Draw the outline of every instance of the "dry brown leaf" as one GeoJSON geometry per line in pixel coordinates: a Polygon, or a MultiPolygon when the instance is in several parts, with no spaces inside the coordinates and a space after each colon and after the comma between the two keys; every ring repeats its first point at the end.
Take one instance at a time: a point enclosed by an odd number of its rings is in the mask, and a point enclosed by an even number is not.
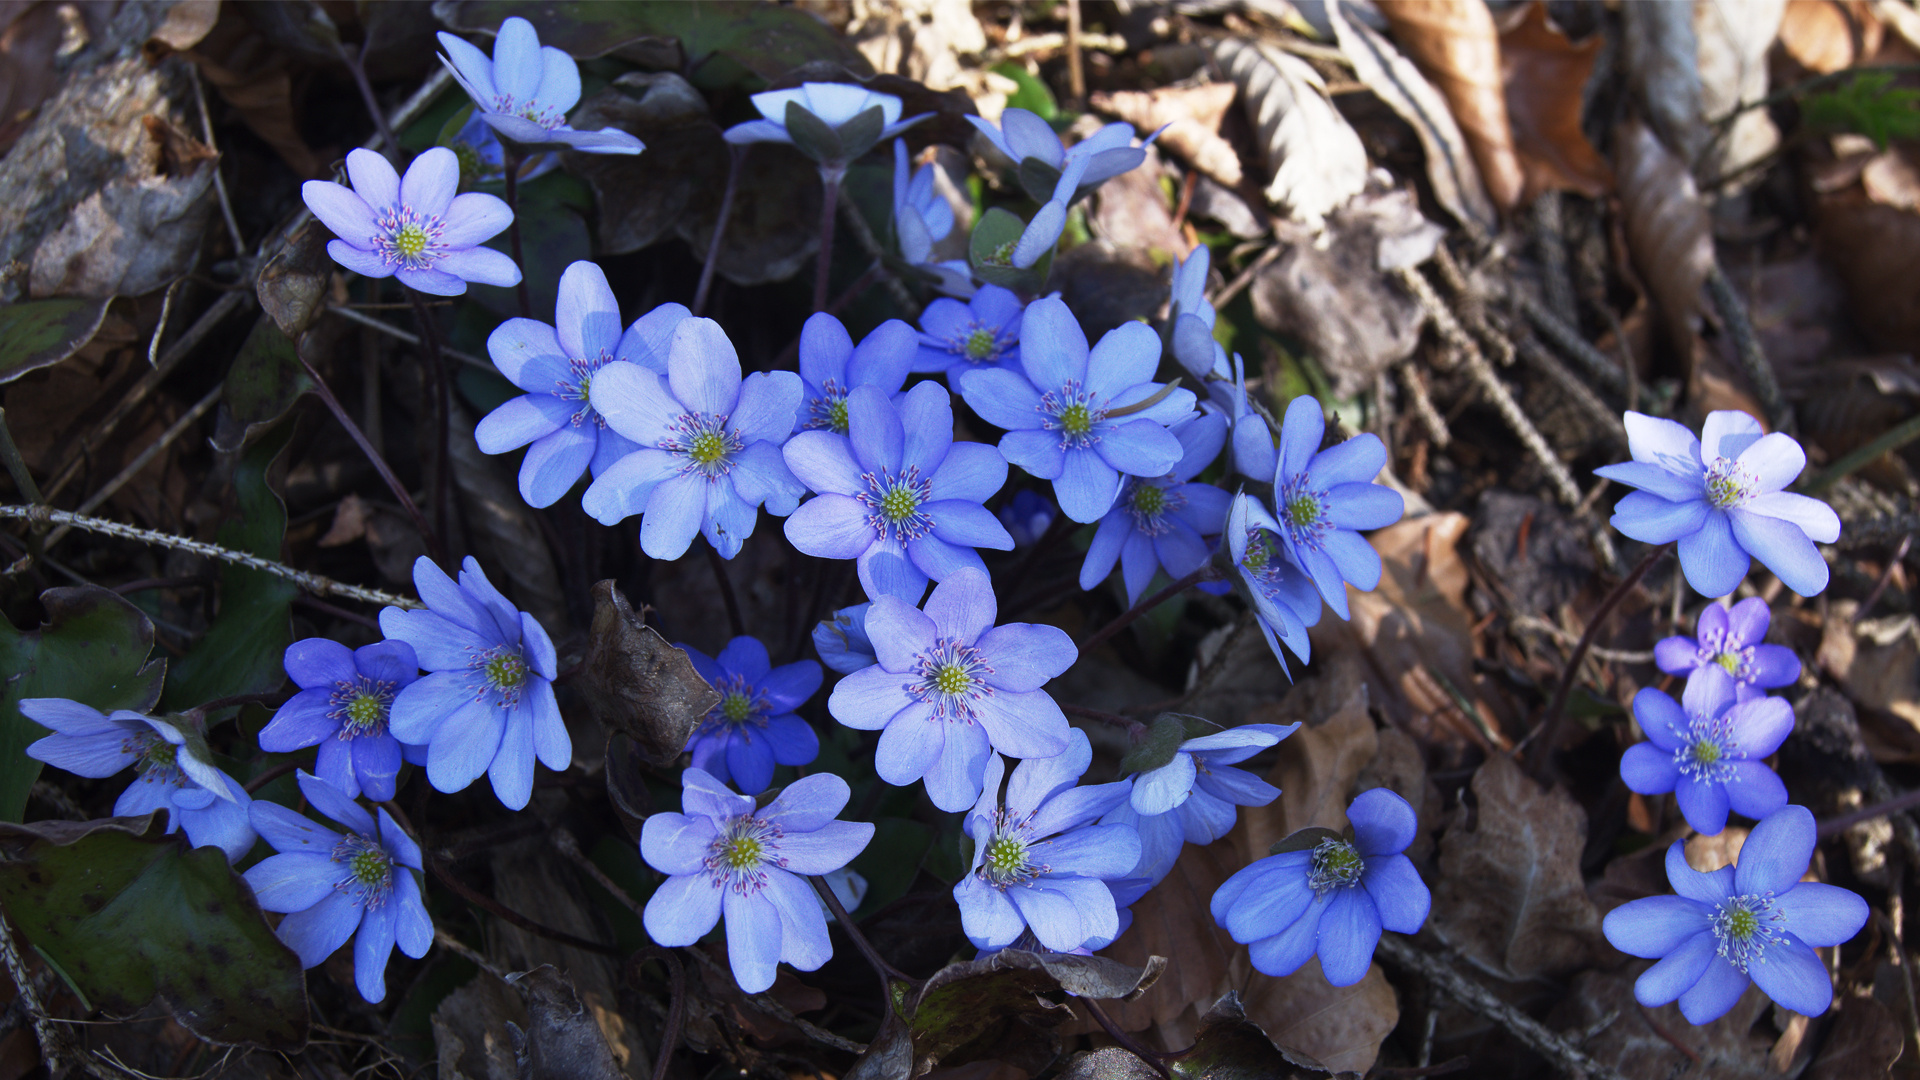
{"type": "Polygon", "coordinates": [[[1501,48],[1493,18],[1484,0],[1380,0],[1378,5],[1405,51],[1445,96],[1471,148],[1490,197],[1503,211],[1519,204],[1525,179],[1514,146],[1502,81],[1501,48]]]}
{"type": "Polygon", "coordinates": [[[1317,827],[1341,830],[1347,825],[1346,811],[1357,777],[1374,759],[1380,746],[1368,708],[1368,689],[1357,658],[1345,652],[1322,661],[1327,667],[1280,703],[1248,717],[1248,722],[1283,723],[1302,718],[1303,705],[1294,701],[1295,694],[1310,690],[1317,704],[1304,706],[1305,715],[1323,718],[1306,724],[1278,746],[1279,757],[1266,778],[1282,791],[1281,797],[1267,806],[1243,808],[1235,832],[1248,859],[1263,857],[1272,844],[1303,828],[1317,827]]]}
{"type": "MultiPolygon", "coordinates": [[[[1702,98],[1692,8],[1685,3],[1629,3],[1622,6],[1623,23],[1622,58],[1630,88],[1648,121],[1668,147],[1689,163],[1697,159],[1708,138],[1702,116],[1702,98]]],[[[1616,150],[1615,171],[1627,171],[1616,150]]]]}
{"type": "Polygon", "coordinates": [[[1461,807],[1440,842],[1439,879],[1433,890],[1432,930],[1473,964],[1502,979],[1515,980],[1562,976],[1587,965],[1606,950],[1599,928],[1600,916],[1585,888],[1579,866],[1587,835],[1585,810],[1562,788],[1542,789],[1505,754],[1495,754],[1480,767],[1471,784],[1477,799],[1477,822],[1468,829],[1466,807],[1461,807]]]}
{"type": "MultiPolygon", "coordinates": [[[[1762,101],[1768,92],[1767,52],[1778,35],[1786,0],[1695,0],[1694,25],[1703,117],[1717,123],[1745,104],[1762,101]]],[[[1780,134],[1765,108],[1748,108],[1736,115],[1728,129],[1712,142],[1709,160],[1693,162],[1702,177],[1740,177],[1721,190],[1740,191],[1759,181],[1760,173],[1748,168],[1776,149],[1780,134]]]]}
{"type": "Polygon", "coordinates": [[[1920,208],[1920,172],[1905,155],[1897,151],[1890,151],[1876,155],[1866,163],[1861,172],[1862,188],[1873,202],[1903,210],[1912,211],[1920,208]]]}
{"type": "Polygon", "coordinates": [[[1920,730],[1920,628],[1911,614],[1855,622],[1858,601],[1838,600],[1831,602],[1817,656],[1820,666],[1833,676],[1856,705],[1864,709],[1888,712],[1920,730]]]}
{"type": "Polygon", "coordinates": [[[61,73],[55,62],[66,32],[58,5],[51,2],[9,7],[4,14],[5,26],[0,31],[0,154],[4,154],[26,127],[37,109],[61,85],[61,73]]]}
{"type": "MultiPolygon", "coordinates": [[[[1674,1077],[1711,1077],[1715,1080],[1781,1080],[1769,1061],[1770,1039],[1752,1029],[1772,1004],[1757,987],[1751,987],[1727,1014],[1707,1025],[1695,1026],[1686,1020],[1675,1003],[1647,1010],[1634,1000],[1633,981],[1650,963],[1641,960],[1622,972],[1586,971],[1576,977],[1567,996],[1549,1017],[1548,1025],[1569,1033],[1588,1030],[1610,1014],[1618,1017],[1581,1046],[1596,1059],[1615,1068],[1629,1080],[1667,1080],[1674,1077]]],[[[1854,1074],[1848,1080],[1862,1080],[1869,1074],[1854,1074]]]]}
{"type": "Polygon", "coordinates": [[[1165,127],[1156,144],[1228,187],[1238,187],[1244,174],[1236,151],[1218,132],[1223,118],[1237,95],[1237,87],[1231,83],[1211,83],[1190,87],[1168,87],[1147,91],[1094,92],[1089,102],[1093,109],[1118,117],[1147,132],[1165,127]]]}
{"type": "Polygon", "coordinates": [[[151,32],[151,39],[177,51],[191,48],[202,40],[214,26],[219,16],[221,5],[219,0],[180,0],[168,8],[164,20],[151,32]]]}
{"type": "Polygon", "coordinates": [[[316,542],[322,548],[342,546],[363,538],[366,534],[371,507],[357,494],[349,493],[338,504],[328,531],[316,542]]]}
{"type": "Polygon", "coordinates": [[[1870,4],[1864,0],[1788,0],[1779,32],[1779,41],[1789,56],[1803,67],[1816,74],[1827,74],[1847,68],[1877,52],[1885,29],[1870,4]]]}
{"type": "Polygon", "coordinates": [[[1873,347],[1892,352],[1920,353],[1920,214],[1873,202],[1860,187],[1854,187],[1821,196],[1817,205],[1815,237],[1818,251],[1844,282],[1850,313],[1873,347]]]}
{"type": "Polygon", "coordinates": [[[1693,324],[1703,282],[1714,260],[1710,216],[1683,159],[1672,151],[1646,125],[1632,119],[1616,129],[1613,155],[1624,212],[1626,238],[1633,267],[1646,287],[1659,318],[1663,336],[1673,355],[1690,367],[1695,335],[1693,324]]]}
{"type": "Polygon", "coordinates": [[[1329,99],[1323,78],[1302,59],[1279,50],[1230,37],[1215,44],[1213,56],[1225,73],[1238,85],[1272,179],[1264,191],[1270,203],[1287,210],[1293,218],[1318,230],[1324,218],[1365,188],[1368,174],[1367,155],[1357,133],[1329,99]]]}
{"type": "Polygon", "coordinates": [[[221,17],[196,45],[182,54],[197,64],[203,77],[258,137],[267,143],[299,178],[320,178],[326,165],[304,140],[294,115],[292,74],[286,56],[267,41],[243,12],[244,4],[226,4],[221,17]]]}
{"type": "Polygon", "coordinates": [[[1874,998],[1845,998],[1836,1002],[1840,1013],[1805,1075],[1806,1080],[1868,1080],[1888,1075],[1891,1067],[1901,1056],[1904,1038],[1900,1025],[1890,1010],[1874,998]]]}
{"type": "MultiPolygon", "coordinates": [[[[1132,927],[1101,955],[1138,967],[1151,955],[1162,955],[1170,960],[1160,979],[1140,997],[1130,1002],[1110,1002],[1103,1006],[1121,1029],[1137,1032],[1151,1031],[1165,1049],[1178,1050],[1192,1044],[1204,1007],[1235,986],[1230,971],[1232,955],[1245,953],[1210,916],[1211,896],[1230,875],[1246,864],[1232,836],[1205,846],[1186,845],[1170,874],[1132,906],[1132,927]]],[[[1063,1027],[1063,1032],[1099,1030],[1091,1022],[1063,1027]]]]}
{"type": "Polygon", "coordinates": [[[1399,1021],[1397,995],[1378,964],[1373,965],[1362,980],[1345,988],[1328,985],[1317,956],[1289,976],[1274,979],[1251,971],[1243,948],[1236,969],[1247,986],[1244,1001],[1249,1018],[1259,1024],[1275,1044],[1308,1055],[1334,1073],[1365,1074],[1375,1065],[1381,1044],[1399,1021]]]}
{"type": "Polygon", "coordinates": [[[1597,34],[1576,45],[1551,21],[1545,2],[1528,3],[1523,18],[1500,36],[1501,59],[1504,66],[1506,104],[1516,150],[1524,174],[1527,199],[1545,190],[1570,190],[1596,199],[1612,190],[1613,173],[1586,136],[1580,124],[1584,93],[1604,36],[1597,34]]]}

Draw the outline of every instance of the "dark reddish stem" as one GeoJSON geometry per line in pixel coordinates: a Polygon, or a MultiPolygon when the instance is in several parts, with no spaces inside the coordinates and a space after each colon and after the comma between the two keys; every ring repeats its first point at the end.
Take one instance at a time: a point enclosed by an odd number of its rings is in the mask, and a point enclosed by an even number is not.
{"type": "Polygon", "coordinates": [[[1529,766],[1536,776],[1544,769],[1563,730],[1565,717],[1564,707],[1579,671],[1596,638],[1612,613],[1638,583],[1674,545],[1670,543],[1655,547],[1610,591],[1590,618],[1585,631],[1579,640],[1556,687],[1529,753],[1529,766]]]}
{"type": "Polygon", "coordinates": [[[526,278],[526,265],[524,260],[517,202],[519,172],[522,166],[522,158],[517,150],[506,148],[503,141],[503,167],[504,199],[512,215],[508,226],[509,242],[513,261],[522,274],[516,286],[517,299],[520,316],[524,318],[532,318],[532,312],[529,287],[526,278]]]}
{"type": "Polygon", "coordinates": [[[1144,599],[1103,627],[1079,646],[1082,654],[1104,642],[1162,603],[1200,583],[1217,578],[1217,572],[1210,561],[1170,585],[1144,599]]]}

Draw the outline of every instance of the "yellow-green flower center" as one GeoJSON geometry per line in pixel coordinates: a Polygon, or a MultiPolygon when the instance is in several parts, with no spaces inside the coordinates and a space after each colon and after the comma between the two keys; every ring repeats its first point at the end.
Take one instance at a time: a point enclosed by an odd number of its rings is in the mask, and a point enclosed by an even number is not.
{"type": "Polygon", "coordinates": [[[978,361],[986,360],[996,353],[996,336],[991,330],[984,328],[977,328],[970,333],[965,342],[965,353],[971,360],[978,361]]]}
{"type": "Polygon", "coordinates": [[[378,698],[371,695],[362,693],[356,695],[347,707],[347,719],[352,726],[364,728],[372,726],[382,719],[385,713],[384,703],[378,698]]]}
{"type": "Polygon", "coordinates": [[[918,507],[919,499],[913,488],[906,484],[899,484],[886,491],[881,499],[880,512],[892,524],[899,525],[911,517],[918,507]]]}
{"type": "Polygon", "coordinates": [[[377,885],[385,882],[389,876],[390,860],[384,852],[378,849],[368,848],[353,855],[349,862],[350,872],[355,880],[364,885],[377,885]]]}
{"type": "Polygon", "coordinates": [[[1309,865],[1309,885],[1318,893],[1324,893],[1334,888],[1351,886],[1361,878],[1365,868],[1364,859],[1350,842],[1329,838],[1320,841],[1313,851],[1309,865]]]}
{"type": "Polygon", "coordinates": [[[844,435],[848,433],[848,407],[845,398],[839,398],[827,404],[827,424],[829,429],[835,433],[844,435]]]}
{"type": "Polygon", "coordinates": [[[758,866],[764,855],[764,847],[757,838],[750,836],[737,836],[725,842],[721,855],[721,860],[728,869],[735,871],[749,870],[758,866]]]}
{"type": "Polygon", "coordinates": [[[1696,764],[1703,766],[1710,766],[1716,763],[1721,759],[1723,752],[1721,746],[1715,741],[1708,739],[1703,739],[1694,743],[1689,752],[1690,756],[1696,764]]]}
{"type": "Polygon", "coordinates": [[[738,724],[746,721],[752,713],[752,702],[748,695],[741,691],[736,690],[726,694],[722,701],[721,710],[723,717],[730,722],[738,724]]]}
{"type": "Polygon", "coordinates": [[[416,223],[406,223],[394,232],[392,242],[396,251],[407,258],[417,258],[426,250],[429,239],[425,230],[416,223]]]}
{"type": "Polygon", "coordinates": [[[1003,878],[1014,875],[1024,868],[1027,862],[1027,845],[1017,837],[1002,834],[989,841],[984,860],[991,876],[1003,878]]]}
{"type": "Polygon", "coordinates": [[[1742,942],[1751,940],[1759,928],[1759,921],[1754,912],[1743,907],[1734,909],[1725,917],[1725,927],[1728,935],[1742,942]]]}
{"type": "Polygon", "coordinates": [[[1093,420],[1091,412],[1085,403],[1075,402],[1062,409],[1059,414],[1060,429],[1069,436],[1084,436],[1091,431],[1093,420]]]}
{"type": "Polygon", "coordinates": [[[1286,501],[1286,512],[1290,522],[1298,526],[1312,525],[1318,522],[1321,510],[1320,501],[1311,494],[1299,494],[1286,501]]]}
{"type": "Polygon", "coordinates": [[[528,668],[525,659],[517,653],[504,653],[490,658],[486,665],[486,678],[493,687],[503,690],[511,690],[519,688],[525,680],[528,668]]]}
{"type": "Polygon", "coordinates": [[[1141,483],[1134,486],[1132,494],[1132,507],[1138,514],[1149,516],[1160,514],[1166,507],[1166,490],[1154,484],[1141,483]]]}
{"type": "Polygon", "coordinates": [[[932,679],[935,689],[944,694],[956,695],[966,692],[972,685],[974,679],[964,666],[956,663],[947,663],[936,668],[932,679]]]}
{"type": "Polygon", "coordinates": [[[177,749],[173,744],[156,739],[145,752],[146,760],[150,768],[170,768],[175,765],[177,749]]]}
{"type": "Polygon", "coordinates": [[[1716,655],[1713,660],[1729,674],[1737,677],[1740,671],[1741,659],[1736,653],[1724,652],[1716,655]]]}
{"type": "Polygon", "coordinates": [[[715,465],[725,457],[727,450],[726,440],[721,432],[713,430],[706,430],[695,436],[687,449],[687,455],[695,464],[704,467],[715,465]]]}

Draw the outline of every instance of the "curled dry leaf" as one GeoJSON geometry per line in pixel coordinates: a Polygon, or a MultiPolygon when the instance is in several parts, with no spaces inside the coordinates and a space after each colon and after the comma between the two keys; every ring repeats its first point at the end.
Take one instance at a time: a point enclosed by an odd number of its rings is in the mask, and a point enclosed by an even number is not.
{"type": "Polygon", "coordinates": [[[1892,1065],[1901,1057],[1904,1038],[1900,1025],[1890,1009],[1872,997],[1849,997],[1839,1003],[1839,1015],[1805,1074],[1808,1080],[1851,1080],[1889,1075],[1892,1065]]]}
{"type": "Polygon", "coordinates": [[[614,1056],[592,1012],[582,1002],[569,976],[549,964],[542,964],[530,970],[507,977],[526,1004],[530,1024],[525,1033],[524,1066],[521,1075],[526,1080],[623,1080],[625,1075],[615,1063],[614,1056]]]}
{"type": "Polygon", "coordinates": [[[594,716],[609,730],[627,734],[641,753],[655,765],[668,766],[679,756],[698,721],[720,701],[720,695],[700,677],[683,650],[673,647],[661,635],[643,623],[612,580],[597,582],[592,589],[595,605],[586,658],[577,686],[594,716]]]}
{"type": "Polygon", "coordinates": [[[1779,29],[1778,40],[1786,53],[1801,66],[1816,74],[1828,74],[1848,68],[1878,52],[1884,33],[1884,28],[1872,5],[1864,0],[1788,0],[1779,29]]]}
{"type": "MultiPolygon", "coordinates": [[[[1744,104],[1765,99],[1768,91],[1767,52],[1779,33],[1786,0],[1717,0],[1694,4],[1696,48],[1704,118],[1716,124],[1744,104]]],[[[1730,187],[1749,186],[1759,178],[1757,173],[1747,173],[1748,167],[1771,153],[1779,144],[1779,132],[1764,108],[1751,108],[1741,112],[1713,142],[1709,160],[1694,162],[1701,175],[1725,178],[1745,174],[1743,182],[1730,187]]]]}
{"type": "Polygon", "coordinates": [[[1031,1061],[1033,1072],[1045,1067],[1059,1048],[1053,1029],[1074,1017],[1069,1008],[1040,995],[1063,990],[1076,997],[1094,1000],[1133,1000],[1154,983],[1167,963],[1162,956],[1150,956],[1138,967],[1104,956],[1076,956],[1008,949],[977,960],[950,964],[926,980],[907,1011],[907,1025],[911,1032],[914,1072],[924,1072],[967,1046],[992,1048],[993,1056],[1019,1063],[1031,1061]],[[1038,1039],[1051,1050],[1034,1047],[1019,1055],[1010,1051],[1009,1040],[1028,1042],[1038,1039]]]}
{"type": "Polygon", "coordinates": [[[1508,115],[1529,198],[1545,190],[1568,190],[1597,199],[1612,189],[1612,171],[1587,138],[1580,123],[1585,89],[1604,38],[1597,33],[1577,45],[1553,23],[1544,2],[1529,2],[1522,19],[1501,34],[1500,43],[1508,115]]]}
{"type": "Polygon", "coordinates": [[[1358,135],[1327,97],[1325,83],[1313,68],[1300,58],[1250,41],[1228,38],[1213,45],[1213,57],[1240,89],[1272,179],[1265,190],[1269,202],[1317,230],[1325,216],[1365,188],[1368,172],[1366,153],[1358,135]]]}
{"type": "Polygon", "coordinates": [[[1231,188],[1240,184],[1243,174],[1239,158],[1232,145],[1218,134],[1219,127],[1238,90],[1232,83],[1211,83],[1190,87],[1166,87],[1149,91],[1094,92],[1089,103],[1095,109],[1126,121],[1147,132],[1166,127],[1156,144],[1192,165],[1197,170],[1231,188]]]}
{"type": "MultiPolygon", "coordinates": [[[[1623,5],[1624,28],[1622,58],[1631,92],[1661,140],[1687,164],[1697,160],[1708,138],[1702,115],[1702,96],[1691,3],[1636,3],[1623,5]]],[[[1626,167],[1615,150],[1615,169],[1624,173],[1626,167]]]]}
{"type": "Polygon", "coordinates": [[[1446,101],[1420,71],[1383,36],[1363,23],[1346,19],[1338,3],[1325,8],[1342,51],[1354,65],[1356,76],[1415,130],[1425,154],[1427,174],[1437,201],[1465,226],[1485,232],[1498,228],[1497,216],[1470,147],[1446,101]]]}
{"type": "Polygon", "coordinates": [[[1472,151],[1489,195],[1502,211],[1518,204],[1525,183],[1507,114],[1498,34],[1485,0],[1381,0],[1379,6],[1404,50],[1444,95],[1472,151]]]}
{"type": "Polygon", "coordinates": [[[521,1080],[513,1048],[506,1037],[507,1023],[523,1026],[529,1022],[524,1005],[509,986],[491,974],[481,972],[472,981],[448,994],[434,1011],[430,1023],[440,1080],[521,1080]]]}
{"type": "Polygon", "coordinates": [[[1461,806],[1440,842],[1440,876],[1434,887],[1431,929],[1477,967],[1503,980],[1566,976],[1606,953],[1598,912],[1585,889],[1579,866],[1587,835],[1585,810],[1562,788],[1542,789],[1505,753],[1489,757],[1473,778],[1477,820],[1469,829],[1466,808],[1461,806]]]}
{"type": "Polygon", "coordinates": [[[1815,236],[1818,251],[1843,281],[1850,313],[1872,347],[1889,351],[1920,354],[1920,213],[1873,201],[1860,186],[1821,195],[1817,204],[1815,236]]]}
{"type": "Polygon", "coordinates": [[[1573,980],[1570,991],[1548,1017],[1548,1026],[1570,1033],[1588,1031],[1611,1014],[1617,1018],[1581,1045],[1594,1059],[1611,1066],[1629,1080],[1660,1080],[1680,1076],[1712,1077],[1719,1080],[1779,1080],[1781,1074],[1769,1063],[1770,1040],[1752,1029],[1773,1005],[1758,988],[1752,985],[1728,1013],[1709,1024],[1696,1026],[1687,1021],[1676,1003],[1645,1009],[1634,998],[1633,982],[1651,963],[1637,960],[1622,971],[1585,970],[1573,980]]]}
{"type": "Polygon", "coordinates": [[[1861,722],[1872,723],[1872,712],[1886,713],[1920,732],[1920,628],[1911,614],[1855,621],[1859,602],[1850,599],[1832,601],[1817,654],[1819,665],[1829,673],[1856,705],[1867,711],[1861,722]]]}
{"type": "Polygon", "coordinates": [[[1647,288],[1667,345],[1675,357],[1690,366],[1695,335],[1693,322],[1705,278],[1714,261],[1710,216],[1686,165],[1648,126],[1632,119],[1615,130],[1614,161],[1624,213],[1626,237],[1633,268],[1647,288]]]}

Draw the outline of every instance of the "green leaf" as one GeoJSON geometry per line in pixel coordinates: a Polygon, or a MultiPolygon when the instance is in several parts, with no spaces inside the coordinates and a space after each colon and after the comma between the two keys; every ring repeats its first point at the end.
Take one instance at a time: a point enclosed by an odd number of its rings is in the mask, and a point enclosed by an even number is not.
{"type": "Polygon", "coordinates": [[[849,156],[837,130],[796,101],[789,101],[786,106],[783,122],[796,147],[809,157],[824,165],[843,166],[849,156]]]}
{"type": "Polygon", "coordinates": [[[990,70],[1009,79],[1018,85],[1017,91],[1007,99],[1006,106],[1020,108],[1032,112],[1050,124],[1059,117],[1059,109],[1053,93],[1046,83],[1014,61],[1005,61],[990,70]]]}
{"type": "Polygon", "coordinates": [[[1813,129],[1829,132],[1855,132],[1869,136],[1883,151],[1891,140],[1920,138],[1920,90],[1893,87],[1894,74],[1889,72],[1872,72],[1859,74],[1835,90],[1807,95],[1802,104],[1803,119],[1813,129]]]}
{"type": "Polygon", "coordinates": [[[903,896],[911,886],[935,837],[933,829],[925,824],[905,818],[887,817],[875,821],[875,834],[865,849],[849,865],[868,882],[868,891],[860,908],[852,913],[856,920],[874,913],[903,896]]]}
{"type": "Polygon", "coordinates": [[[1132,1000],[1154,983],[1166,966],[1165,957],[1151,956],[1145,968],[1135,968],[1108,957],[1052,954],[1006,949],[981,959],[948,965],[928,979],[905,1013],[913,1039],[916,1070],[922,1073],[935,1064],[959,1065],[979,1057],[973,1050],[996,1050],[991,1056],[1014,1060],[1025,1058],[1045,1063],[1058,1043],[1050,1029],[1073,1017],[1070,1009],[1058,1000],[1064,991],[1080,998],[1132,1000]]]}
{"type": "Polygon", "coordinates": [[[21,302],[0,308],[0,384],[11,381],[27,373],[59,362],[72,355],[91,340],[104,318],[109,300],[74,298],[56,298],[21,302]]]}
{"type": "Polygon", "coordinates": [[[249,886],[231,869],[219,847],[190,848],[182,835],[164,835],[161,814],[86,822],[48,821],[30,825],[0,824],[0,904],[31,944],[46,956],[92,1006],[116,1015],[132,1015],[158,997],[181,1024],[207,1041],[296,1051],[307,1041],[310,1018],[299,958],[270,929],[249,886]]]}
{"type": "MultiPolygon", "coordinates": [[[[219,698],[275,691],[284,681],[283,657],[292,640],[290,608],[298,586],[273,574],[229,564],[222,569],[219,612],[204,637],[174,665],[161,703],[169,710],[185,710],[219,698]]],[[[244,451],[232,477],[237,499],[236,516],[218,532],[219,544],[269,559],[280,560],[286,522],[285,506],[267,484],[267,470],[291,439],[293,424],[284,423],[244,451]]]]}
{"type": "Polygon", "coordinates": [[[153,626],[145,614],[114,592],[92,585],[51,588],[40,595],[49,621],[36,630],[21,632],[0,616],[0,669],[5,671],[4,695],[0,695],[0,818],[17,822],[22,816],[31,786],[40,774],[41,763],[25,756],[25,747],[50,732],[21,714],[17,704],[24,698],[59,697],[72,699],[100,710],[129,709],[142,712],[156,704],[166,672],[165,659],[147,660],[153,644],[153,626]]]}
{"type": "Polygon", "coordinates": [[[227,446],[216,440],[216,448],[228,452],[239,449],[244,442],[283,417],[299,397],[313,388],[313,383],[297,355],[294,343],[273,319],[265,315],[259,318],[229,369],[223,392],[227,407],[240,428],[240,436],[227,446]]]}
{"type": "Polygon", "coordinates": [[[1030,268],[1020,269],[1011,264],[1011,254],[1027,225],[1018,216],[1000,207],[988,208],[978,221],[969,239],[969,259],[974,275],[983,282],[1004,287],[1026,296],[1036,295],[1045,282],[1053,257],[1051,250],[1030,268]]]}
{"type": "Polygon", "coordinates": [[[769,83],[809,61],[829,60],[843,65],[861,77],[872,74],[871,65],[840,35],[805,11],[755,0],[647,0],[625,3],[583,2],[535,2],[527,0],[441,0],[434,12],[453,30],[493,32],[509,16],[518,15],[532,22],[543,45],[557,47],[579,60],[612,54],[650,67],[689,70],[692,83],[705,89],[720,89],[750,75],[769,83]],[[670,46],[663,56],[661,46],[677,43],[678,58],[670,46]]]}

